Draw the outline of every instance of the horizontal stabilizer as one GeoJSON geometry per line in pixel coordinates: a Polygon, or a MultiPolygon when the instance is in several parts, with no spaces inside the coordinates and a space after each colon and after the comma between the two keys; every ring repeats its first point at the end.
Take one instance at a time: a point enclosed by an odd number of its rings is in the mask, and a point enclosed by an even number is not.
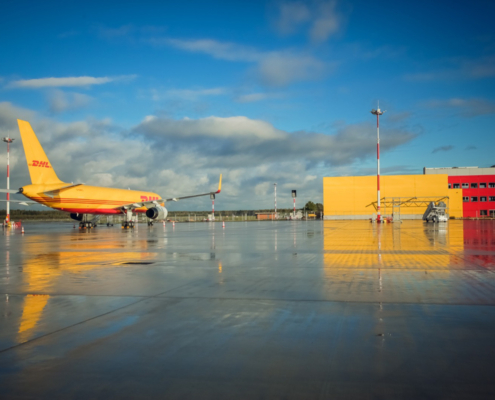
{"type": "Polygon", "coordinates": [[[13,199],[8,200],[4,199],[0,199],[0,202],[6,202],[8,201],[12,203],[15,203],[27,206],[36,204],[45,206],[44,205],[35,201],[17,200],[11,200],[13,199]]]}
{"type": "Polygon", "coordinates": [[[0,188],[0,193],[6,193],[15,194],[22,193],[18,190],[2,189],[1,189],[0,188]]]}

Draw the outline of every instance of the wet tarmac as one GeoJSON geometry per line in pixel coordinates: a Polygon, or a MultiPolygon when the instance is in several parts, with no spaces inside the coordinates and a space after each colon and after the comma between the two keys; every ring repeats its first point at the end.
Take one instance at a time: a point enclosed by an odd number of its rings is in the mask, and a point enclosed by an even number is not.
{"type": "Polygon", "coordinates": [[[228,222],[225,229],[218,223],[187,223],[124,231],[117,227],[81,231],[66,223],[26,223],[24,236],[17,230],[0,232],[0,398],[125,399],[129,398],[206,399],[439,399],[495,398],[495,221],[454,221],[438,226],[415,221],[377,226],[364,221],[228,222]]]}

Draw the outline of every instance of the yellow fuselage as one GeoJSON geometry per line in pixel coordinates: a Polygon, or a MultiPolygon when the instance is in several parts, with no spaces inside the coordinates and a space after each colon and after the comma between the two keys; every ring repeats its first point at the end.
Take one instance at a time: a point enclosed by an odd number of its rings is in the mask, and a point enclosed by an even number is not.
{"type": "MultiPolygon", "coordinates": [[[[58,184],[37,184],[27,185],[22,188],[22,194],[30,199],[52,208],[66,212],[84,214],[119,214],[123,212],[122,207],[133,203],[140,203],[145,201],[156,200],[163,205],[163,201],[156,193],[141,191],[109,188],[85,185],[80,185],[65,189],[60,188],[68,186],[67,182],[58,184]],[[54,194],[48,194],[45,192],[55,191],[61,189],[54,194]]],[[[146,207],[134,208],[133,212],[145,213],[147,209],[146,207]]]]}

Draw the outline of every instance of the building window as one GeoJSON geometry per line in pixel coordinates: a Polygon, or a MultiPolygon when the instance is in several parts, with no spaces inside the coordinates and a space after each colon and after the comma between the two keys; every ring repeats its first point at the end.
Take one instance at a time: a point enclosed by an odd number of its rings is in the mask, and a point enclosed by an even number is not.
{"type": "Polygon", "coordinates": [[[485,196],[481,196],[480,198],[480,202],[486,202],[487,201],[487,197],[485,196]]]}
{"type": "Polygon", "coordinates": [[[456,189],[460,188],[460,184],[459,183],[454,183],[453,186],[454,189],[458,188],[456,189]]]}
{"type": "Polygon", "coordinates": [[[452,186],[450,182],[448,185],[449,190],[450,189],[453,188],[450,186],[452,186]]]}
{"type": "Polygon", "coordinates": [[[489,184],[489,188],[495,188],[495,182],[490,182],[489,184]]]}
{"type": "Polygon", "coordinates": [[[468,196],[464,196],[463,198],[463,202],[469,202],[469,197],[468,196]]]}
{"type": "Polygon", "coordinates": [[[480,183],[480,188],[486,188],[486,186],[487,188],[486,183],[480,183]]]}
{"type": "Polygon", "coordinates": [[[494,202],[495,202],[495,196],[489,196],[489,201],[494,202]]]}
{"type": "Polygon", "coordinates": [[[480,210],[480,216],[487,216],[488,214],[487,215],[487,210],[480,210]]]}
{"type": "Polygon", "coordinates": [[[477,202],[478,201],[478,197],[476,196],[472,197],[471,198],[471,202],[477,202]]]}
{"type": "Polygon", "coordinates": [[[462,188],[469,188],[469,183],[462,183],[462,188]]]}
{"type": "Polygon", "coordinates": [[[471,188],[477,188],[478,186],[478,184],[476,183],[471,183],[471,188]]]}

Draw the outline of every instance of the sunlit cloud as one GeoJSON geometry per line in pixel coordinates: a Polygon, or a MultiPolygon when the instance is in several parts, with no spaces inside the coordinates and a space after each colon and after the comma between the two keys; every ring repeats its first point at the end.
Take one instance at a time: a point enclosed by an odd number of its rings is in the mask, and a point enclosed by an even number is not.
{"type": "Polygon", "coordinates": [[[33,79],[18,80],[14,81],[7,85],[8,88],[13,88],[36,89],[50,87],[87,87],[104,84],[111,82],[123,81],[127,81],[135,79],[137,75],[124,75],[126,76],[108,77],[93,77],[89,76],[73,77],[62,77],[58,78],[54,77],[33,79]]]}
{"type": "Polygon", "coordinates": [[[315,80],[320,78],[327,72],[336,67],[335,64],[326,63],[307,53],[290,50],[280,51],[261,51],[254,48],[229,42],[222,42],[211,39],[197,39],[191,40],[168,38],[155,38],[150,40],[151,44],[171,46],[189,52],[206,54],[214,58],[219,59],[236,62],[255,63],[254,74],[262,84],[269,86],[286,86],[292,83],[300,81],[315,80]]]}
{"type": "Polygon", "coordinates": [[[54,89],[48,94],[49,108],[50,112],[55,113],[59,113],[67,111],[71,111],[83,108],[89,105],[93,98],[85,94],[78,93],[72,92],[65,92],[60,90],[54,89]]]}
{"type": "Polygon", "coordinates": [[[337,11],[337,2],[332,0],[330,1],[323,1],[305,2],[299,1],[283,2],[279,4],[277,16],[273,24],[276,31],[281,35],[286,36],[299,32],[303,26],[307,29],[307,33],[310,39],[314,43],[320,43],[325,41],[338,32],[342,26],[344,21],[343,15],[337,11]]]}
{"type": "MultiPolygon", "coordinates": [[[[66,123],[40,117],[37,113],[0,102],[0,126],[4,132],[19,140],[11,149],[12,185],[21,186],[30,182],[17,126],[16,117],[30,121],[53,167],[61,179],[67,182],[83,182],[91,185],[150,190],[167,197],[200,193],[215,189],[220,172],[224,175],[224,189],[218,200],[219,207],[225,209],[241,209],[264,208],[270,205],[272,197],[267,194],[275,181],[279,184],[282,200],[285,192],[289,201],[290,189],[299,189],[308,200],[321,202],[321,178],[332,171],[355,171],[359,161],[374,156],[376,147],[376,132],[369,123],[343,125],[332,134],[305,131],[289,132],[278,128],[269,122],[244,116],[172,119],[149,115],[130,130],[121,129],[108,119],[87,119],[66,123]]],[[[412,140],[417,135],[404,130],[387,129],[382,136],[383,151],[395,148],[412,140]]],[[[207,202],[201,199],[174,205],[175,209],[204,209],[207,202]]]]}

